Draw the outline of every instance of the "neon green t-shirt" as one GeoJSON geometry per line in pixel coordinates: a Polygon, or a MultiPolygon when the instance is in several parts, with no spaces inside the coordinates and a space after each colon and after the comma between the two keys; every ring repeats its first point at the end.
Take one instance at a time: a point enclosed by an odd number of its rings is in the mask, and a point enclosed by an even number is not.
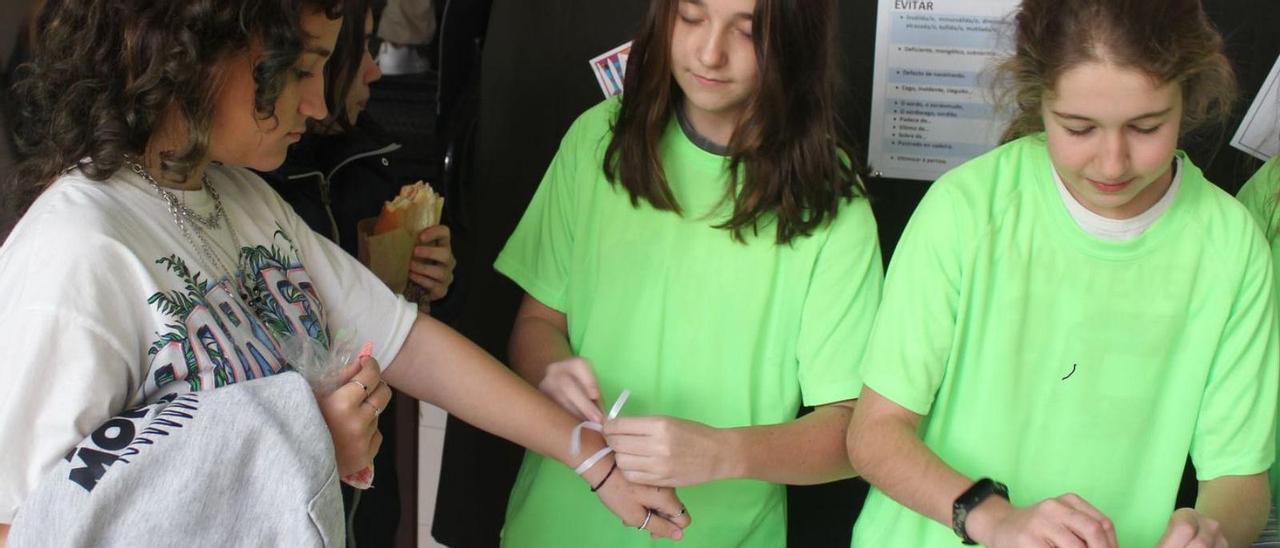
{"type": "MultiPolygon", "coordinates": [[[[1253,215],[1270,244],[1273,261],[1280,260],[1280,206],[1280,155],[1266,162],[1256,174],[1249,179],[1239,191],[1237,197],[1253,215]]],[[[1280,505],[1280,465],[1274,463],[1270,473],[1271,491],[1273,504],[1280,505]]],[[[1275,281],[1280,285],[1280,277],[1276,277],[1275,281]]],[[[1275,263],[1275,268],[1280,269],[1280,263],[1275,263]]],[[[1280,298],[1280,290],[1276,294],[1280,298]]],[[[1279,437],[1276,444],[1280,444],[1279,437]]]]}
{"type": "MultiPolygon", "coordinates": [[[[1074,491],[1115,521],[1120,546],[1154,546],[1167,526],[1188,453],[1201,479],[1261,473],[1271,467],[1274,451],[1278,351],[1270,259],[1263,237],[1241,204],[1210,183],[1181,152],[1182,185],[1170,208],[1143,235],[1123,243],[1092,238],[1074,222],[1057,191],[1043,134],[1010,142],[947,173],[929,191],[911,218],[891,261],[883,300],[861,369],[865,385],[924,418],[920,426],[923,442],[949,465],[970,478],[990,477],[1008,484],[1014,505],[1024,506],[1074,491]]],[[[950,528],[913,512],[874,489],[854,529],[853,546],[898,547],[960,546],[950,528]]]]}
{"type": "MultiPolygon", "coordinates": [[[[667,415],[722,428],[783,423],[794,419],[801,404],[813,406],[856,398],[861,389],[858,368],[879,299],[883,275],[874,219],[865,198],[844,203],[835,219],[811,235],[783,246],[775,245],[772,222],[744,244],[733,241],[728,231],[712,227],[727,217],[732,204],[719,208],[728,181],[727,160],[696,147],[673,119],[659,145],[664,170],[684,215],[654,209],[645,201],[634,207],[625,189],[608,183],[600,168],[618,103],[614,98],[588,110],[570,128],[521,222],[494,265],[540,302],[567,315],[571,350],[593,363],[607,409],[624,388],[632,391],[622,416],[667,415]]],[[[565,465],[527,452],[510,499],[502,543],[508,546],[649,546],[649,535],[624,527],[565,465]]],[[[785,544],[785,487],[755,480],[731,480],[677,489],[694,520],[679,546],[781,546],[785,544]]]]}

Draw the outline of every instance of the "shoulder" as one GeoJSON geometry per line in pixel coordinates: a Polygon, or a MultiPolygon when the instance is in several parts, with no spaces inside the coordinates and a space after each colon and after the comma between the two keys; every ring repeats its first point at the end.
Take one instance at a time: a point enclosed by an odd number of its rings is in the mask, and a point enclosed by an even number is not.
{"type": "Polygon", "coordinates": [[[74,170],[60,177],[38,196],[26,213],[15,227],[10,240],[25,239],[30,236],[49,242],[66,237],[70,238],[98,236],[117,239],[136,216],[137,205],[148,198],[146,188],[123,173],[118,173],[103,181],[91,180],[74,170]]]}
{"type": "MultiPolygon", "coordinates": [[[[604,100],[588,109],[576,118],[568,130],[562,142],[562,146],[592,147],[607,143],[608,138],[612,135],[612,131],[621,103],[620,98],[615,96],[604,100]]],[[[602,145],[599,150],[603,151],[602,145]]]]}
{"type": "Polygon", "coordinates": [[[934,184],[934,188],[942,187],[959,196],[966,196],[975,199],[995,199],[1018,191],[1023,184],[1031,184],[1035,181],[1047,182],[1052,169],[1043,133],[1020,138],[1001,145],[948,171],[934,184]]]}
{"type": "Polygon", "coordinates": [[[1235,252],[1246,256],[1258,254],[1268,246],[1258,221],[1245,204],[1206,179],[1202,171],[1187,158],[1184,153],[1178,152],[1182,159],[1182,185],[1185,190],[1192,193],[1191,214],[1195,226],[1192,232],[1204,238],[1207,247],[1223,254],[1235,252]]]}

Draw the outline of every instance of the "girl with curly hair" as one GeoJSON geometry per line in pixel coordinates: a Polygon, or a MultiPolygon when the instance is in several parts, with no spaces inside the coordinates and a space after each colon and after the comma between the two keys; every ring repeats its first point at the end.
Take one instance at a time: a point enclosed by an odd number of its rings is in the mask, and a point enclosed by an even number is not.
{"type": "MultiPolygon", "coordinates": [[[[405,303],[338,246],[315,234],[262,180],[244,168],[274,170],[311,121],[327,118],[322,73],[341,26],[338,2],[323,0],[67,0],[53,3],[43,16],[40,42],[18,85],[17,143],[26,158],[18,170],[22,181],[42,190],[0,251],[0,345],[8,354],[0,397],[0,446],[5,447],[0,478],[0,523],[8,525],[42,476],[88,433],[121,411],[178,392],[209,390],[275,374],[287,367],[278,336],[289,335],[328,344],[343,330],[373,344],[373,356],[349,366],[350,381],[319,402],[336,447],[338,470],[344,475],[367,466],[380,441],[375,422],[391,393],[383,382],[574,468],[604,445],[590,438],[576,455],[570,449],[569,437],[577,421],[464,338],[405,303]]],[[[600,486],[596,496],[626,523],[639,526],[650,507],[674,514],[681,505],[670,490],[641,489],[618,477],[602,484],[607,470],[587,465],[580,488],[600,486]]],[[[650,527],[654,534],[671,537],[685,521],[650,527]]]]}

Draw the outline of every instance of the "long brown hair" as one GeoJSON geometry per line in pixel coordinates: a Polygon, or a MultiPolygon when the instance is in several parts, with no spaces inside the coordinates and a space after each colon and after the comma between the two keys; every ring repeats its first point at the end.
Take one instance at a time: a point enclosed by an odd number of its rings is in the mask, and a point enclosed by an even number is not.
{"type": "Polygon", "coordinates": [[[163,112],[172,107],[184,123],[187,136],[184,149],[161,152],[161,172],[166,180],[181,181],[208,153],[211,114],[218,81],[215,75],[218,62],[258,41],[263,53],[254,68],[255,109],[264,120],[274,116],[274,105],[302,51],[304,38],[300,23],[303,8],[321,10],[333,19],[339,16],[340,0],[60,0],[49,3],[41,18],[41,33],[31,61],[19,68],[14,90],[18,105],[13,136],[22,158],[17,175],[31,194],[48,185],[68,168],[79,167],[87,178],[102,181],[114,174],[129,157],[142,154],[163,112]]]}
{"type": "MultiPolygon", "coordinates": [[[[837,83],[834,4],[828,0],[757,0],[753,15],[753,42],[759,74],[758,87],[729,143],[729,183],[724,200],[734,203],[731,217],[715,227],[729,230],[735,239],[743,242],[745,230],[756,232],[771,219],[776,222],[775,241],[782,245],[797,237],[806,236],[835,217],[841,203],[863,193],[858,175],[860,169],[834,109],[837,83]]],[[[627,189],[635,206],[643,199],[658,209],[682,213],[662,169],[659,142],[683,94],[671,74],[672,33],[679,0],[653,0],[631,48],[625,80],[625,90],[602,167],[608,180],[627,189]]]]}
{"type": "Polygon", "coordinates": [[[1236,80],[1230,64],[1223,52],[1223,40],[1204,13],[1200,0],[1024,0],[1016,14],[1016,51],[999,69],[1001,80],[1009,86],[1001,102],[1012,107],[1014,117],[1004,135],[1004,141],[1044,130],[1042,108],[1045,96],[1052,91],[1061,74],[1083,62],[1104,61],[1141,71],[1161,83],[1176,83],[1181,87],[1183,102],[1182,135],[1226,121],[1236,96],[1236,80]]]}
{"type": "Polygon", "coordinates": [[[329,116],[326,120],[314,122],[320,126],[336,127],[344,131],[350,131],[352,127],[347,114],[347,97],[361,69],[361,65],[368,46],[368,36],[365,30],[366,19],[369,15],[370,6],[368,0],[344,0],[343,7],[344,19],[335,45],[324,70],[325,86],[325,99],[329,116]]]}

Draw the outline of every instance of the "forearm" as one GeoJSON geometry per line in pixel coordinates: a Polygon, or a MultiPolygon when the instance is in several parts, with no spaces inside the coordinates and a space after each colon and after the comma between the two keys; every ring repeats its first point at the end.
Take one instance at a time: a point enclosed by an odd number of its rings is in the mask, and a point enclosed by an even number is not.
{"type": "Polygon", "coordinates": [[[512,369],[528,382],[535,385],[543,379],[549,364],[567,359],[573,356],[568,339],[560,328],[544,318],[528,316],[518,316],[514,323],[509,348],[509,353],[512,369]]]}
{"type": "Polygon", "coordinates": [[[1218,522],[1231,547],[1247,547],[1257,539],[1265,525],[1270,507],[1270,496],[1266,473],[1246,476],[1225,476],[1201,482],[1195,509],[1200,514],[1218,522]]]}
{"type": "MultiPolygon", "coordinates": [[[[848,435],[848,453],[853,466],[864,479],[901,504],[948,527],[952,524],[952,506],[955,499],[973,484],[973,480],[959,473],[942,461],[918,436],[916,429],[918,420],[909,420],[883,413],[869,413],[872,406],[895,405],[869,388],[864,388],[858,407],[850,424],[848,435]]],[[[969,534],[980,541],[987,523],[975,511],[967,523],[969,534]]],[[[977,508],[983,511],[993,504],[984,503],[977,508]]]]}
{"type": "Polygon", "coordinates": [[[823,483],[853,476],[855,472],[849,461],[844,439],[854,403],[849,401],[819,407],[806,416],[784,424],[726,429],[721,432],[728,441],[725,445],[729,464],[726,476],[730,478],[748,478],[783,484],[804,485],[823,483]]]}
{"type": "Polygon", "coordinates": [[[433,319],[420,314],[406,342],[382,376],[388,383],[414,397],[440,406],[451,414],[473,425],[573,467],[604,444],[597,436],[584,436],[581,454],[570,455],[570,434],[579,421],[517,376],[469,340],[433,319]]]}
{"type": "Polygon", "coordinates": [[[9,531],[10,525],[6,524],[0,523],[0,548],[4,548],[7,544],[7,538],[9,531]]]}

